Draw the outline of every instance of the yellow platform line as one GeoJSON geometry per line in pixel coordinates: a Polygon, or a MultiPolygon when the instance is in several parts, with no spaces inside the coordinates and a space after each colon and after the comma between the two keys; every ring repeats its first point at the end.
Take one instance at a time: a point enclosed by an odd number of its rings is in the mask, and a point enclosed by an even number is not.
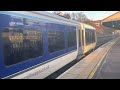
{"type": "Polygon", "coordinates": [[[114,42],[112,42],[112,43],[105,53],[102,57],[98,63],[92,71],[88,77],[88,79],[92,79],[92,78],[97,70],[97,69],[100,65],[103,60],[107,54],[109,50],[110,50],[113,45],[114,43],[115,45],[115,42],[120,38],[116,38],[118,39],[114,42]]]}

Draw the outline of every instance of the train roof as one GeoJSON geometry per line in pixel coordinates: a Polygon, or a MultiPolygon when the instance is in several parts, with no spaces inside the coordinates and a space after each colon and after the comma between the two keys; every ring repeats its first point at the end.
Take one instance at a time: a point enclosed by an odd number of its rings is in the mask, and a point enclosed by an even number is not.
{"type": "Polygon", "coordinates": [[[61,23],[71,24],[78,25],[81,23],[79,22],[77,22],[77,21],[65,18],[58,15],[47,12],[43,11],[28,11],[31,13],[38,15],[42,15],[48,17],[50,19],[55,20],[59,22],[60,23],[61,20],[62,22],[61,23]],[[60,20],[60,21],[59,21],[59,20],[60,20]]]}
{"type": "Polygon", "coordinates": [[[74,26],[82,24],[80,25],[84,25],[84,27],[88,28],[95,29],[95,28],[91,26],[84,23],[81,23],[77,21],[65,18],[51,13],[43,11],[0,11],[0,13],[11,15],[21,17],[26,18],[30,17],[28,18],[34,19],[38,21],[39,20],[40,21],[52,23],[66,24],[70,25],[74,25],[74,26]]]}
{"type": "Polygon", "coordinates": [[[37,14],[42,14],[47,15],[51,17],[63,20],[68,21],[73,23],[85,25],[83,26],[87,28],[96,29],[92,26],[84,23],[81,23],[77,21],[64,18],[57,15],[46,12],[40,11],[31,11],[37,14]]]}
{"type": "Polygon", "coordinates": [[[54,23],[64,24],[75,25],[75,26],[81,24],[79,22],[65,18],[54,14],[43,11],[0,11],[0,13],[2,13],[10,15],[22,17],[26,18],[29,17],[29,18],[41,21],[45,22],[54,23]]]}
{"type": "Polygon", "coordinates": [[[47,12],[43,11],[29,11],[35,14],[41,15],[45,15],[52,18],[60,19],[64,21],[66,21],[69,22],[67,21],[78,24],[80,22],[77,22],[77,21],[65,18],[58,15],[47,12]]]}

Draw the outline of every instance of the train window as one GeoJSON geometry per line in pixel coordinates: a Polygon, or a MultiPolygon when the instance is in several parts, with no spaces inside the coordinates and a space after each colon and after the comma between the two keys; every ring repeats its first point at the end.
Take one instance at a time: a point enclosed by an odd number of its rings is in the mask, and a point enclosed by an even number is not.
{"type": "Polygon", "coordinates": [[[93,31],[92,34],[92,41],[95,42],[95,31],[93,31]]]}
{"type": "Polygon", "coordinates": [[[82,29],[82,44],[84,47],[84,31],[82,29]]]}
{"type": "Polygon", "coordinates": [[[96,40],[96,36],[95,33],[96,34],[94,30],[94,35],[92,36],[94,36],[93,41],[96,42],[96,41],[95,38],[96,40]]]}
{"type": "Polygon", "coordinates": [[[85,29],[85,35],[86,41],[86,45],[89,45],[91,42],[91,30],[89,29],[85,29]]]}
{"type": "Polygon", "coordinates": [[[90,43],[94,42],[93,41],[92,39],[93,35],[92,37],[93,31],[90,30],[89,34],[90,34],[89,40],[90,38],[90,43]]]}
{"type": "Polygon", "coordinates": [[[89,43],[89,33],[87,29],[86,28],[85,32],[86,44],[87,46],[89,43]]]}
{"type": "Polygon", "coordinates": [[[92,33],[92,42],[94,42],[94,37],[95,39],[94,34],[94,30],[92,33]]]}
{"type": "Polygon", "coordinates": [[[49,53],[51,53],[65,49],[65,41],[64,32],[63,31],[49,30],[48,33],[48,45],[49,53]]]}
{"type": "Polygon", "coordinates": [[[79,48],[81,45],[81,31],[79,29],[79,48]]]}
{"type": "Polygon", "coordinates": [[[43,38],[42,31],[40,31],[32,29],[25,29],[27,30],[13,28],[9,29],[11,28],[7,28],[3,30],[2,34],[3,48],[3,52],[4,64],[8,66],[11,65],[24,61],[28,60],[29,59],[38,57],[43,55],[43,38]]]}
{"type": "Polygon", "coordinates": [[[76,31],[75,30],[73,31],[69,31],[68,34],[68,47],[71,47],[76,46],[76,31]]]}
{"type": "Polygon", "coordinates": [[[95,42],[95,31],[91,29],[86,29],[85,32],[86,41],[86,45],[90,44],[91,43],[95,42]]]}

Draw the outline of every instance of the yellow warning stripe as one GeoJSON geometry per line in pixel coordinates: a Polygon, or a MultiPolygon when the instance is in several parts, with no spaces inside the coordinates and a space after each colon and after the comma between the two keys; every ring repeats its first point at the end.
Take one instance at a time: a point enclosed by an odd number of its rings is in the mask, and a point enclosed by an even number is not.
{"type": "Polygon", "coordinates": [[[113,42],[112,43],[105,53],[102,57],[98,63],[92,71],[88,77],[88,79],[92,79],[92,78],[97,70],[97,69],[100,65],[102,61],[105,57],[110,49],[113,45],[114,44],[116,44],[114,43],[120,38],[117,38],[115,42],[113,42]]]}

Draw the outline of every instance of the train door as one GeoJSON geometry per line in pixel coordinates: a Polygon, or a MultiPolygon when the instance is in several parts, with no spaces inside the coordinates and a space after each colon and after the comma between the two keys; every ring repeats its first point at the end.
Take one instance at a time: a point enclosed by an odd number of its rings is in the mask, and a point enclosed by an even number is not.
{"type": "Polygon", "coordinates": [[[81,29],[78,29],[78,55],[82,54],[82,48],[81,35],[81,29]]]}

